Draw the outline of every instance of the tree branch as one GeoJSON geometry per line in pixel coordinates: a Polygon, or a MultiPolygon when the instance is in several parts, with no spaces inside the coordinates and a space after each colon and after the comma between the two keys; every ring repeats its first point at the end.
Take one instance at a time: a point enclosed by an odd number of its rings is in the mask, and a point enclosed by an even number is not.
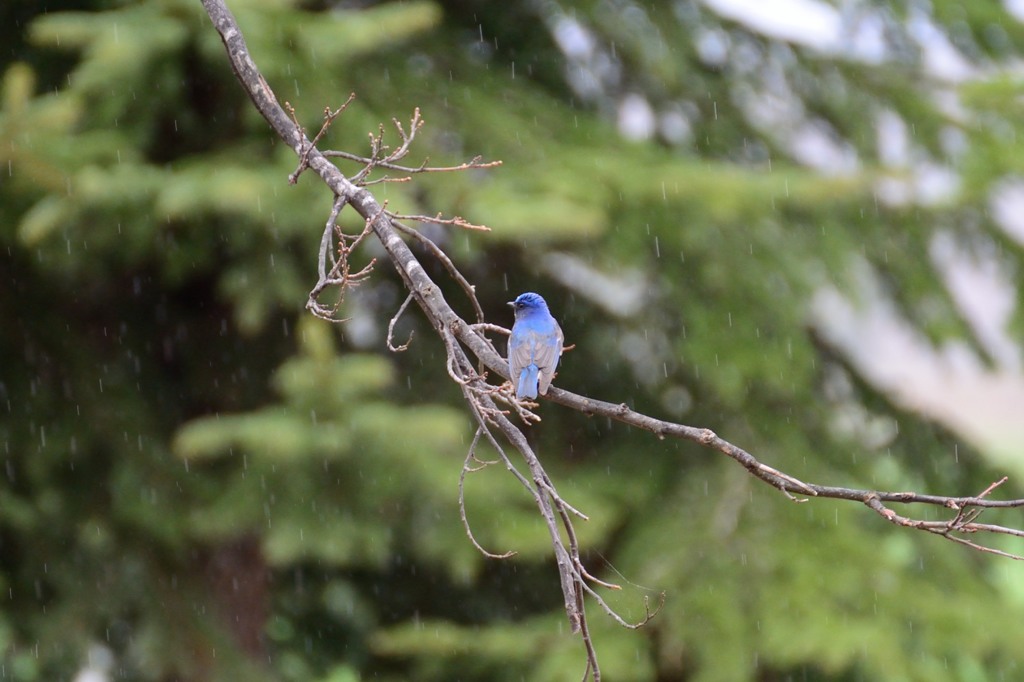
{"type": "MultiPolygon", "coordinates": [[[[300,161],[291,181],[307,167],[317,173],[334,194],[321,241],[318,280],[307,305],[314,314],[335,321],[336,306],[327,309],[314,299],[330,285],[343,290],[369,274],[370,265],[355,274],[348,271],[348,254],[371,232],[380,242],[409,292],[446,346],[448,372],[461,391],[478,427],[460,478],[460,508],[462,481],[471,468],[476,443],[483,437],[495,448],[506,467],[531,494],[549,531],[564,598],[564,607],[573,632],[579,632],[586,648],[588,675],[598,681],[601,674],[586,618],[584,595],[590,593],[604,610],[626,627],[638,627],[655,615],[648,609],[641,623],[630,625],[614,613],[587,582],[613,589],[618,587],[591,577],[581,563],[572,514],[585,517],[562,499],[521,430],[509,419],[499,402],[518,414],[526,423],[539,420],[528,404],[516,400],[508,383],[500,387],[486,383],[486,370],[508,379],[508,366],[484,332],[507,332],[486,322],[472,286],[437,245],[399,223],[365,188],[367,174],[376,166],[412,173],[490,167],[478,158],[456,167],[401,166],[395,163],[405,155],[422,122],[417,109],[407,130],[394,121],[403,145],[391,153],[383,143],[383,128],[371,140],[372,156],[362,157],[342,152],[329,152],[333,156],[361,162],[365,167],[350,180],[308,139],[294,117],[282,108],[253,61],[235,19],[222,0],[203,0],[204,6],[225,45],[231,66],[253,103],[283,141],[293,149],[300,161]],[[398,232],[414,235],[443,266],[473,304],[476,320],[472,325],[455,313],[398,232]],[[364,231],[358,236],[342,235],[335,224],[339,213],[348,204],[366,221],[364,231]],[[494,432],[520,453],[529,471],[529,478],[517,470],[494,432]],[[336,260],[331,248],[337,239],[339,256],[336,260]],[[480,363],[474,370],[470,354],[480,363]]],[[[624,404],[608,403],[552,386],[545,398],[583,414],[603,416],[653,433],[660,439],[670,437],[690,441],[729,456],[755,477],[801,503],[812,497],[859,501],[893,524],[929,532],[980,551],[1020,560],[1018,556],[963,539],[956,534],[987,533],[1024,537],[1024,531],[975,522],[983,509],[1024,507],[1024,499],[1002,501],[987,499],[1000,480],[975,497],[949,497],[907,492],[888,492],[809,484],[760,462],[752,454],[705,429],[665,421],[636,412],[624,404]],[[896,514],[885,503],[921,504],[945,507],[956,514],[946,522],[916,520],[896,514]]],[[[471,541],[485,556],[499,558],[511,555],[487,552],[475,541],[462,508],[463,520],[471,541]]],[[[327,110],[317,141],[344,106],[335,111],[327,110]]],[[[439,217],[427,220],[441,224],[474,227],[459,218],[444,221],[439,217]]],[[[391,343],[394,320],[389,327],[389,349],[400,350],[391,343]]],[[[407,299],[395,318],[405,310],[407,299]]]]}

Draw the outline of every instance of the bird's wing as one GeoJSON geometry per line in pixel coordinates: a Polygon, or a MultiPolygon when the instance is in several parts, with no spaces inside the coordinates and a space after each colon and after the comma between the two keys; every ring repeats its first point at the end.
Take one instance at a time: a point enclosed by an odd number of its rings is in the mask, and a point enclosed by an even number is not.
{"type": "Polygon", "coordinates": [[[548,334],[538,334],[536,349],[534,360],[540,369],[539,378],[539,390],[542,395],[546,393],[552,379],[562,352],[564,337],[560,326],[554,321],[554,329],[548,334]]]}
{"type": "Polygon", "coordinates": [[[520,375],[523,369],[533,362],[532,358],[533,354],[532,346],[536,343],[535,339],[536,333],[527,331],[514,330],[509,340],[508,355],[510,373],[513,381],[518,381],[520,375]]]}

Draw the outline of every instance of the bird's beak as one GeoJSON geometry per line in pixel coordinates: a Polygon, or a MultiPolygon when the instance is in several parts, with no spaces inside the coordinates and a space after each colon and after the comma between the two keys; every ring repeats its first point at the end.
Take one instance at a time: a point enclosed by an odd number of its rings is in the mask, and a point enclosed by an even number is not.
{"type": "Polygon", "coordinates": [[[507,305],[514,307],[515,306],[515,302],[514,301],[510,301],[506,303],[508,304],[507,305]]]}

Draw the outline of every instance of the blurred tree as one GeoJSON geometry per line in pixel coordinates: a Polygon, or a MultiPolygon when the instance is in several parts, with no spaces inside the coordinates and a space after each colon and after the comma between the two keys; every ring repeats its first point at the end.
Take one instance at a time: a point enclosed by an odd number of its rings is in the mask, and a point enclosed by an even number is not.
{"type": "MultiPolygon", "coordinates": [[[[506,562],[484,561],[464,537],[455,501],[458,471],[471,435],[435,340],[420,332],[407,354],[383,356],[384,325],[404,296],[396,277],[381,268],[346,304],[350,322],[332,329],[303,312],[329,198],[311,177],[286,185],[296,160],[272,136],[237,86],[202,8],[190,0],[4,6],[0,158],[8,170],[0,186],[0,320],[3,476],[0,488],[0,583],[9,597],[0,619],[4,675],[23,680],[70,678],[98,643],[115,656],[111,675],[127,679],[565,679],[583,667],[578,643],[566,634],[545,532],[515,482],[491,470],[468,480],[468,514],[485,546],[520,553],[506,562]]],[[[496,228],[488,236],[433,232],[474,282],[493,322],[508,321],[502,302],[524,289],[544,292],[576,350],[566,356],[557,384],[718,431],[783,470],[819,482],[970,495],[1021,464],[1006,436],[977,437],[959,421],[932,422],[871,363],[878,327],[844,332],[840,312],[887,304],[931,354],[954,349],[974,371],[1020,376],[1015,274],[1023,253],[1011,217],[1021,174],[1019,83],[1008,67],[1024,49],[1024,27],[999,3],[779,3],[773,17],[739,3],[519,2],[296,3],[248,0],[231,4],[264,75],[310,130],[353,90],[359,97],[331,129],[325,146],[359,152],[378,123],[420,107],[428,123],[416,151],[433,159],[501,158],[500,171],[427,177],[381,190],[391,207],[408,212],[460,214],[496,228]],[[979,263],[991,270],[1010,311],[988,332],[952,277],[979,263]]],[[[595,615],[595,638],[609,679],[990,679],[1015,675],[1024,582],[1013,565],[891,528],[866,511],[818,501],[795,507],[718,457],[544,405],[537,446],[573,503],[593,516],[580,537],[593,565],[630,586],[615,604],[639,617],[642,595],[667,591],[668,605],[647,628],[630,633],[595,615]]],[[[409,313],[398,326],[400,339],[420,323],[409,313]]]]}

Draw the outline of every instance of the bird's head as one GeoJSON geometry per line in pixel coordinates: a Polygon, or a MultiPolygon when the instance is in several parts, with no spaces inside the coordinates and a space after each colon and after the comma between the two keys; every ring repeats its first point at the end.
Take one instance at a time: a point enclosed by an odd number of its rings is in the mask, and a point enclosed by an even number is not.
{"type": "Polygon", "coordinates": [[[508,303],[515,311],[517,318],[522,314],[528,314],[534,311],[547,311],[547,306],[545,300],[538,294],[532,292],[528,292],[519,295],[515,300],[508,303]]]}

